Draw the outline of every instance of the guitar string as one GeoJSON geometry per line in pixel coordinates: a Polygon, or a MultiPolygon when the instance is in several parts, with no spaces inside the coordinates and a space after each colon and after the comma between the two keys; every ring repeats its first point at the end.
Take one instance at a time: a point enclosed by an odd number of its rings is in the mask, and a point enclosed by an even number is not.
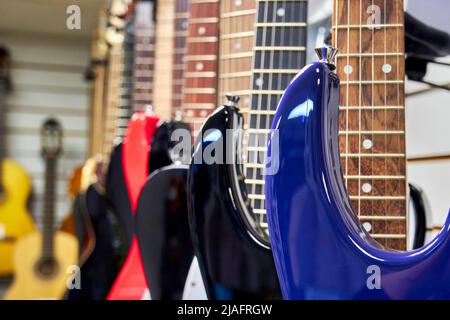
{"type": "MultiPolygon", "coordinates": [[[[270,60],[270,70],[275,70],[274,62],[275,58],[275,48],[277,44],[286,44],[285,33],[285,27],[281,27],[281,33],[280,37],[278,41],[276,41],[275,32],[277,26],[273,26],[275,27],[271,27],[271,46],[269,62],[270,60]]],[[[273,87],[273,77],[278,75],[274,73],[269,73],[267,77],[268,79],[267,89],[269,90],[278,89],[273,87]]],[[[274,3],[272,14],[271,21],[276,22],[276,19],[278,7],[276,3],[274,3]]],[[[263,138],[263,146],[267,148],[268,140],[268,133],[262,134],[263,138]]],[[[260,157],[261,163],[265,164],[267,152],[262,151],[260,152],[261,158],[260,157]]],[[[263,128],[261,129],[270,129],[267,125],[267,115],[264,115],[263,128]]],[[[265,200],[259,200],[261,210],[266,210],[265,200]]],[[[284,51],[278,52],[279,56],[279,61],[284,61],[283,58],[284,51]]],[[[260,223],[265,223],[266,215],[260,215],[260,223]]],[[[272,110],[277,107],[270,104],[266,109],[272,110]]],[[[265,170],[264,168],[260,170],[262,177],[264,180],[265,170]]],[[[283,24],[285,22],[286,13],[283,17],[283,24]]],[[[261,75],[263,80],[263,87],[264,85],[264,75],[261,75]]],[[[285,7],[285,1],[281,4],[285,7]]],[[[259,117],[263,118],[263,115],[259,115],[259,117]]]]}
{"type": "MultiPolygon", "coordinates": [[[[258,69],[263,69],[265,62],[265,53],[262,48],[254,54],[256,55],[259,53],[260,56],[258,69]]],[[[262,25],[261,34],[261,47],[265,46],[266,42],[267,34],[267,27],[262,25]]],[[[268,9],[269,3],[267,2],[262,3],[263,9],[263,17],[262,22],[268,21],[268,9]]],[[[256,81],[263,75],[253,72],[253,77],[251,85],[253,91],[255,87],[257,87],[260,82],[256,83],[256,81]]],[[[252,150],[249,154],[250,161],[254,163],[258,163],[258,153],[252,150]]],[[[257,104],[256,109],[261,112],[262,109],[262,93],[257,93],[257,104]]],[[[253,138],[254,140],[252,144],[259,147],[259,131],[255,131],[253,134],[253,138]]],[[[253,174],[253,179],[258,181],[258,168],[254,167],[252,168],[253,174]]],[[[255,127],[256,129],[260,128],[260,123],[259,112],[256,116],[255,123],[256,121],[255,127]]],[[[257,22],[261,21],[260,20],[259,7],[263,1],[257,1],[258,7],[257,22]]],[[[252,194],[256,194],[256,185],[252,184],[251,188],[252,194]]],[[[252,199],[251,202],[253,208],[256,208],[257,199],[252,199]]],[[[256,46],[258,46],[258,38],[256,35],[256,46]]],[[[258,26],[255,31],[258,33],[258,26]]],[[[256,66],[256,63],[253,65],[256,66]]]]}
{"type": "MultiPolygon", "coordinates": [[[[371,114],[371,126],[370,130],[374,131],[374,124],[375,110],[373,107],[375,104],[375,64],[375,58],[372,54],[371,61],[372,75],[371,94],[371,103],[372,107],[371,114]]],[[[372,38],[371,36],[372,52],[374,55],[375,51],[375,28],[376,27],[372,26],[372,38]]],[[[371,163],[371,168],[370,166],[371,173],[371,177],[375,176],[374,175],[374,157],[372,156],[370,160],[368,159],[371,163]]],[[[375,215],[374,214],[373,209],[375,200],[369,200],[370,206],[371,216],[375,215]]],[[[371,189],[369,193],[373,195],[375,188],[374,184],[374,180],[372,178],[371,183],[371,189]]],[[[372,10],[375,10],[374,4],[375,6],[374,0],[372,0],[372,10]]],[[[371,230],[375,233],[377,233],[377,229],[375,231],[372,224],[371,230]]],[[[371,140],[374,141],[374,134],[371,135],[371,140]]],[[[363,141],[359,141],[360,145],[363,141]]],[[[359,188],[361,189],[362,187],[360,184],[359,188]]],[[[373,154],[373,148],[371,151],[373,154]]],[[[375,23],[377,22],[375,18],[375,23]]]]}
{"type": "MultiPolygon", "coordinates": [[[[384,65],[388,64],[387,63],[387,59],[386,55],[387,49],[387,29],[385,26],[384,31],[384,65]]],[[[384,73],[384,78],[385,82],[384,87],[384,104],[386,107],[387,103],[387,73],[382,72],[384,73]]],[[[387,11],[386,0],[384,0],[384,24],[386,25],[388,24],[387,15],[387,11]]],[[[387,134],[385,134],[384,141],[384,152],[386,155],[387,151],[387,134]]],[[[388,176],[387,167],[387,158],[384,158],[384,174],[388,176]]],[[[384,180],[384,195],[388,194],[387,193],[387,187],[388,181],[384,180]]],[[[385,108],[384,113],[384,123],[386,126],[387,122],[387,112],[385,108]]],[[[386,214],[388,212],[387,207],[387,202],[388,201],[384,200],[384,210],[386,214]]],[[[388,232],[387,224],[384,224],[385,228],[384,229],[384,233],[387,234],[388,232]]],[[[386,131],[389,128],[385,128],[386,131]]]]}
{"type": "MultiPolygon", "coordinates": [[[[348,82],[346,85],[346,105],[347,107],[345,116],[346,120],[345,126],[346,128],[346,135],[345,140],[346,138],[345,148],[347,156],[350,152],[349,147],[349,112],[348,108],[349,104],[349,94],[350,86],[348,82]]],[[[350,53],[350,27],[348,27],[347,30],[347,53],[350,53]]],[[[349,160],[348,156],[345,157],[346,167],[346,176],[348,176],[349,164],[348,162],[349,160]]],[[[348,26],[350,23],[350,3],[348,0],[348,14],[347,18],[348,22],[348,26]]],[[[347,66],[351,65],[350,64],[350,58],[348,54],[347,56],[347,66]]],[[[349,71],[346,76],[347,81],[349,81],[350,75],[349,71]]],[[[347,188],[348,186],[348,179],[345,179],[345,184],[347,188]]],[[[336,26],[338,25],[339,21],[336,21],[336,26]]],[[[339,28],[336,28],[336,33],[338,29],[339,28]]],[[[337,10],[338,13],[338,7],[336,10],[337,10]]]]}
{"type": "MultiPolygon", "coordinates": [[[[398,23],[402,23],[404,26],[404,22],[401,16],[404,10],[403,5],[404,2],[399,0],[396,4],[396,19],[398,23]]],[[[404,101],[400,101],[400,84],[397,84],[397,106],[404,105],[404,101]]],[[[400,52],[399,33],[399,29],[400,28],[396,27],[396,40],[397,52],[400,52]]],[[[401,214],[405,215],[406,228],[405,237],[405,245],[407,242],[407,235],[408,219],[406,210],[401,214]]],[[[397,54],[397,78],[400,78],[400,59],[397,54]]],[[[400,128],[400,115],[403,111],[397,110],[397,127],[400,128]]],[[[398,140],[399,151],[404,153],[406,157],[406,149],[401,148],[400,134],[398,140]]],[[[407,181],[405,178],[405,196],[406,194],[407,187],[406,185],[407,181]]],[[[405,158],[397,160],[396,162],[405,161],[405,158]]],[[[404,171],[406,176],[406,163],[404,163],[405,167],[404,171]]],[[[407,208],[407,204],[405,200],[406,205],[405,210],[407,208]]],[[[404,80],[403,78],[399,80],[404,80]]],[[[404,115],[402,117],[404,120],[404,115]]]]}
{"type": "MultiPolygon", "coordinates": [[[[359,32],[359,54],[360,52],[359,59],[359,103],[358,118],[359,116],[358,127],[359,128],[358,137],[359,137],[358,141],[361,141],[361,130],[362,116],[361,112],[362,100],[362,55],[361,56],[362,50],[362,21],[363,11],[362,0],[360,0],[360,9],[359,32]]],[[[361,159],[362,161],[361,154],[361,143],[358,143],[358,211],[357,215],[360,216],[361,210],[361,159]]]]}

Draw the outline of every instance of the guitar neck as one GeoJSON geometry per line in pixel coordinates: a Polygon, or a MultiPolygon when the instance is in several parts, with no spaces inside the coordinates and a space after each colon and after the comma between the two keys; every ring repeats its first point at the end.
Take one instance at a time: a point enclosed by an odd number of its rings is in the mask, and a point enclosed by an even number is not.
{"type": "Polygon", "coordinates": [[[54,234],[55,230],[54,228],[55,194],[56,170],[57,158],[46,158],[45,179],[45,191],[43,209],[42,239],[42,250],[41,254],[42,258],[50,260],[54,258],[54,234]]]}
{"type": "Polygon", "coordinates": [[[218,0],[189,0],[189,27],[187,44],[186,67],[184,77],[184,98],[182,107],[183,117],[186,122],[190,124],[193,130],[193,136],[195,137],[205,118],[216,108],[217,96],[217,67],[219,24],[219,14],[220,4],[218,0]]]}
{"type": "Polygon", "coordinates": [[[187,51],[186,43],[188,34],[189,0],[175,0],[174,34],[173,45],[172,78],[172,112],[171,117],[177,119],[181,113],[181,109],[183,101],[184,70],[184,64],[187,51]]]}
{"type": "Polygon", "coordinates": [[[119,104],[117,112],[117,116],[115,126],[115,138],[116,142],[121,141],[125,134],[130,119],[132,114],[133,79],[134,42],[134,18],[131,14],[126,20],[125,29],[125,33],[123,45],[123,58],[121,62],[122,66],[121,80],[121,86],[119,104]]]}
{"type": "Polygon", "coordinates": [[[135,30],[134,37],[135,41],[134,48],[133,79],[133,104],[133,111],[136,112],[145,111],[149,105],[153,104],[153,94],[154,90],[153,86],[154,72],[155,35],[154,20],[154,3],[150,1],[141,1],[136,4],[135,11],[135,30]]]}
{"type": "Polygon", "coordinates": [[[339,135],[342,167],[347,188],[353,207],[365,228],[380,243],[392,249],[406,250],[407,218],[406,220],[407,199],[405,139],[404,48],[404,0],[334,0],[333,43],[340,51],[337,60],[337,72],[341,78],[340,123],[340,131],[339,135]]]}
{"type": "Polygon", "coordinates": [[[256,12],[254,53],[251,87],[251,105],[249,113],[247,152],[247,160],[245,164],[246,180],[248,195],[256,219],[262,228],[267,228],[267,222],[264,191],[264,176],[265,156],[267,151],[268,133],[272,123],[276,108],[284,90],[292,79],[305,64],[306,58],[306,52],[307,31],[306,27],[307,15],[307,1],[302,0],[292,1],[270,1],[258,0],[256,4],[256,12]]]}
{"type": "Polygon", "coordinates": [[[90,80],[90,110],[91,108],[90,123],[89,157],[92,157],[101,152],[103,137],[103,126],[102,124],[104,115],[106,79],[107,45],[105,38],[105,32],[108,16],[106,6],[100,10],[98,18],[99,22],[91,45],[91,64],[89,72],[91,76],[90,80]]]}
{"type": "Polygon", "coordinates": [[[226,93],[232,93],[240,96],[240,103],[239,104],[241,112],[246,115],[250,106],[250,87],[252,72],[252,66],[254,35],[255,11],[255,0],[250,0],[239,2],[234,1],[230,2],[221,1],[220,29],[220,37],[219,46],[220,50],[219,59],[219,66],[218,105],[224,104],[226,93]]]}
{"type": "Polygon", "coordinates": [[[156,114],[162,118],[169,119],[171,115],[172,91],[172,74],[173,52],[174,30],[175,0],[159,0],[157,7],[157,14],[156,18],[157,22],[156,35],[155,58],[154,83],[154,90],[157,94],[157,99],[155,99],[153,106],[156,114]]]}
{"type": "MultiPolygon", "coordinates": [[[[118,119],[121,94],[120,94],[122,85],[124,52],[123,43],[112,44],[109,51],[107,85],[107,89],[106,108],[102,126],[103,130],[102,159],[106,162],[108,161],[110,153],[112,149],[116,135],[116,126],[119,119],[118,119]]],[[[108,167],[106,163],[105,168],[108,167]]]]}
{"type": "MultiPolygon", "coordinates": [[[[1,165],[2,162],[6,156],[6,146],[5,142],[6,134],[6,97],[8,84],[8,80],[4,78],[0,78],[0,178],[1,178],[1,171],[2,170],[1,165]]],[[[0,185],[2,180],[3,179],[1,179],[0,180],[0,185]]]]}
{"type": "Polygon", "coordinates": [[[0,48],[0,197],[3,197],[3,161],[6,156],[6,142],[5,144],[6,136],[6,96],[10,89],[10,79],[9,75],[10,71],[10,56],[8,51],[3,48],[0,48]]]}

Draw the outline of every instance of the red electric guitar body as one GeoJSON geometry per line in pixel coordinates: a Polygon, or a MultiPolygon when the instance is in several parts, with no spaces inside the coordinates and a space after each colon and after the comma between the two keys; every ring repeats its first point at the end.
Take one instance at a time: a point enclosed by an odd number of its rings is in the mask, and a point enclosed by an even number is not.
{"type": "MultiPolygon", "coordinates": [[[[122,156],[122,162],[127,189],[133,213],[135,215],[139,195],[148,177],[149,171],[149,155],[154,134],[158,126],[159,118],[144,112],[138,112],[133,115],[128,127],[123,141],[122,156]]],[[[138,300],[142,298],[147,288],[139,247],[135,236],[134,235],[128,255],[120,272],[108,296],[108,300],[138,300]]]]}
{"type": "Polygon", "coordinates": [[[130,227],[128,238],[130,245],[126,259],[108,295],[107,300],[138,300],[143,298],[147,288],[145,276],[139,248],[134,231],[134,221],[139,195],[149,175],[150,148],[160,119],[146,111],[153,99],[154,46],[155,42],[154,35],[155,26],[154,15],[155,1],[134,1],[133,46],[132,103],[132,108],[135,112],[131,118],[122,142],[122,169],[127,191],[131,212],[123,213],[134,217],[122,217],[124,221],[129,221],[130,227]]]}

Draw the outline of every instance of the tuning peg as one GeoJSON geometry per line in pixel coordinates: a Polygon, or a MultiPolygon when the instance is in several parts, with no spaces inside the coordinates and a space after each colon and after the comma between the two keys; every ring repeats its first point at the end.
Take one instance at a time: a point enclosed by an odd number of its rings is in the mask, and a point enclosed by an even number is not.
{"type": "Polygon", "coordinates": [[[316,48],[315,50],[318,57],[320,61],[324,62],[334,67],[335,67],[335,61],[338,51],[338,49],[333,47],[324,47],[320,48],[316,48]]]}

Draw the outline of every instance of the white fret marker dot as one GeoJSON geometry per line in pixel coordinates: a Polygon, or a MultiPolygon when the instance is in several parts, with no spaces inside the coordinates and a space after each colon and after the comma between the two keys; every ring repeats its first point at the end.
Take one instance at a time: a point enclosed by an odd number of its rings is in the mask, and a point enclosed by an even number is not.
{"type": "Polygon", "coordinates": [[[235,0],[234,2],[235,6],[241,6],[242,4],[242,0],[235,0]]]}
{"type": "Polygon", "coordinates": [[[197,31],[198,33],[198,34],[202,35],[206,33],[206,28],[204,27],[199,27],[197,31]]]}
{"type": "Polygon", "coordinates": [[[368,232],[370,232],[372,229],[372,227],[371,223],[367,222],[364,222],[363,225],[364,229],[368,232]]]}
{"type": "Polygon", "coordinates": [[[362,191],[365,193],[370,193],[372,190],[372,185],[369,183],[364,183],[362,186],[362,191]]]}
{"type": "Polygon", "coordinates": [[[346,65],[344,68],[344,73],[347,74],[352,74],[353,72],[353,67],[350,65],[346,65]]]}
{"type": "Polygon", "coordinates": [[[382,67],[382,71],[386,74],[390,73],[392,70],[392,66],[389,64],[384,64],[382,67]]]}
{"type": "Polygon", "coordinates": [[[280,8],[277,10],[277,14],[279,17],[283,17],[285,14],[285,10],[284,8],[280,8]]]}
{"type": "Polygon", "coordinates": [[[187,29],[188,27],[188,22],[189,21],[186,20],[182,21],[181,25],[182,29],[187,29]]]}
{"type": "Polygon", "coordinates": [[[195,67],[196,70],[199,71],[203,70],[204,68],[204,67],[203,63],[197,63],[195,67]]]}
{"type": "Polygon", "coordinates": [[[246,105],[250,105],[250,98],[246,97],[248,98],[245,98],[244,103],[246,105]]]}
{"type": "Polygon", "coordinates": [[[190,110],[186,112],[186,114],[189,118],[190,117],[194,115],[194,112],[191,110],[190,110]]]}
{"type": "Polygon", "coordinates": [[[257,78],[255,81],[256,86],[261,87],[262,87],[262,86],[264,82],[262,78],[257,78]]]}
{"type": "Polygon", "coordinates": [[[373,146],[373,142],[369,139],[365,139],[362,144],[365,149],[371,149],[373,146]]]}
{"type": "Polygon", "coordinates": [[[235,50],[236,49],[240,49],[241,48],[241,44],[238,42],[237,41],[234,45],[235,50]]]}
{"type": "Polygon", "coordinates": [[[207,111],[206,110],[202,110],[200,114],[201,117],[206,117],[207,115],[207,111]]]}

